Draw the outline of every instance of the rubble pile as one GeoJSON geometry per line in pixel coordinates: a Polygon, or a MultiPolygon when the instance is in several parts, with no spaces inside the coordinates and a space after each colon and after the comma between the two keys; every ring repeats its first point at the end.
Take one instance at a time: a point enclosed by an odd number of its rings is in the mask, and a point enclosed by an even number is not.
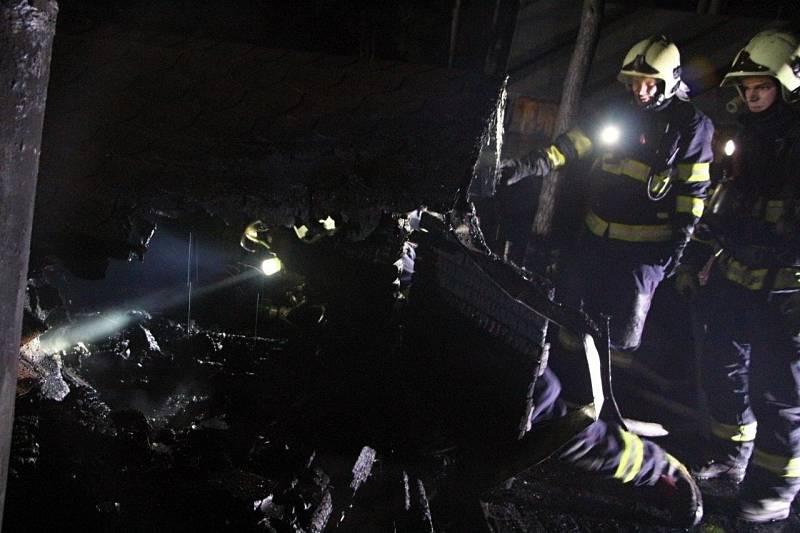
{"type": "Polygon", "coordinates": [[[120,332],[96,343],[80,343],[48,358],[54,362],[51,372],[44,371],[36,391],[18,399],[6,525],[45,530],[72,518],[92,530],[98,528],[203,530],[208,528],[265,531],[322,531],[328,523],[337,523],[342,530],[361,530],[367,523],[406,523],[415,532],[423,522],[432,523],[423,482],[385,459],[385,455],[351,437],[345,445],[340,435],[314,434],[329,425],[321,419],[342,416],[342,402],[329,396],[324,383],[315,382],[325,373],[308,360],[323,355],[301,342],[202,330],[187,331],[183,324],[134,312],[139,319],[120,332]],[[46,384],[57,378],[64,384],[65,394],[53,394],[46,384]],[[49,502],[47,512],[35,512],[43,500],[49,502]],[[369,506],[362,506],[362,493],[368,493],[369,506]]]}
{"type": "MultiPolygon", "coordinates": [[[[88,530],[266,531],[281,532],[356,531],[428,532],[481,531],[489,525],[494,531],[667,531],[657,510],[599,479],[569,471],[553,460],[522,472],[554,451],[553,442],[567,434],[545,424],[515,447],[530,378],[535,372],[545,323],[493,296],[494,287],[477,283],[488,269],[518,301],[533,302],[538,310],[550,305],[545,293],[516,269],[489,259],[471,263],[454,242],[435,243],[435,230],[418,239],[417,277],[410,293],[396,290],[397,265],[386,263],[382,250],[400,253],[395,233],[373,232],[377,241],[327,237],[312,245],[274,233],[271,245],[301,278],[288,294],[305,303],[288,314],[264,313],[258,336],[196,326],[194,322],[137,310],[71,315],[39,303],[38,291],[32,291],[28,313],[39,318],[20,354],[29,369],[26,393],[18,396],[5,521],[8,530],[51,530],[75,523],[88,530]],[[460,271],[448,275],[453,263],[462,261],[460,271]],[[398,305],[416,313],[396,314],[398,305]],[[54,327],[41,334],[44,322],[54,327]],[[438,283],[438,276],[457,283],[438,283]]],[[[710,506],[716,523],[728,525],[730,494],[710,506]]]]}

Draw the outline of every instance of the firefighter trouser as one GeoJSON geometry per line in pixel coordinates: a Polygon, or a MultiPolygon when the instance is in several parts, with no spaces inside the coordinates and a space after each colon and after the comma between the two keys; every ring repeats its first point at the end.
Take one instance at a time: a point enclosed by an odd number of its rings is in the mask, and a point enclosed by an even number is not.
{"type": "Polygon", "coordinates": [[[800,478],[800,333],[781,311],[781,307],[791,295],[753,291],[734,284],[716,275],[711,280],[708,293],[708,330],[701,367],[712,420],[712,438],[716,445],[734,458],[737,448],[744,462],[752,448],[744,488],[763,497],[793,498],[800,478]]]}
{"type": "Polygon", "coordinates": [[[619,350],[635,350],[640,344],[645,322],[655,290],[664,277],[664,265],[637,261],[631,259],[625,251],[620,249],[620,244],[587,234],[581,241],[579,247],[568,256],[562,267],[555,297],[566,305],[581,308],[596,320],[602,313],[610,317],[609,329],[611,346],[619,350]]]}
{"type": "MultiPolygon", "coordinates": [[[[617,425],[598,420],[568,442],[560,451],[558,455],[559,459],[583,471],[592,472],[627,483],[638,485],[653,485],[669,467],[667,453],[659,446],[622,429],[617,425]]],[[[535,391],[536,410],[532,417],[532,424],[563,415],[567,411],[559,397],[561,385],[552,370],[548,369],[538,378],[535,391]]]]}

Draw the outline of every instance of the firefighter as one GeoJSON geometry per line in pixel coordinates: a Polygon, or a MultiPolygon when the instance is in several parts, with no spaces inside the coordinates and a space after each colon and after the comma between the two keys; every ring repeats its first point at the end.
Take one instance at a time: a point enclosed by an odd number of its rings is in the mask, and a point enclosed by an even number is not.
{"type": "Polygon", "coordinates": [[[701,369],[712,421],[708,459],[694,470],[698,479],[726,478],[741,483],[738,496],[739,518],[753,523],[785,519],[800,485],[800,312],[800,234],[798,230],[800,189],[797,172],[800,167],[800,119],[787,102],[795,98],[800,87],[800,55],[794,35],[769,29],[756,35],[737,55],[721,86],[735,86],[745,103],[732,159],[731,177],[717,186],[676,279],[676,288],[689,299],[697,297],[700,279],[705,283],[701,300],[696,300],[708,317],[701,369]]]}
{"type": "MultiPolygon", "coordinates": [[[[588,209],[584,219],[585,230],[572,256],[563,264],[558,293],[562,303],[582,308],[592,316],[610,315],[610,339],[613,349],[631,351],[638,347],[653,293],[667,272],[673,271],[702,212],[709,179],[713,126],[710,120],[686,100],[686,87],[681,83],[680,55],[677,47],[662,36],[653,36],[635,44],[626,55],[617,78],[628,86],[628,99],[613,104],[582,127],[568,131],[547,148],[534,150],[523,158],[502,160],[500,166],[507,185],[511,186],[525,179],[543,177],[552,171],[593,155],[597,159],[587,175],[588,209]]],[[[560,455],[565,462],[640,486],[666,486],[678,480],[687,523],[698,523],[703,510],[692,478],[678,461],[653,443],[601,420],[573,439],[560,455]]],[[[574,346],[575,340],[562,329],[558,339],[569,348],[574,346]]],[[[541,381],[558,383],[554,374],[546,374],[541,381]]]]}
{"type": "MultiPolygon", "coordinates": [[[[636,43],[625,56],[617,79],[628,86],[628,98],[610,105],[585,124],[559,136],[551,146],[533,151],[524,158],[502,160],[501,165],[508,186],[530,177],[543,177],[552,171],[589,157],[597,158],[585,177],[588,207],[584,220],[585,229],[575,250],[562,261],[558,290],[560,300],[568,305],[581,306],[591,317],[610,316],[610,342],[616,352],[631,352],[639,346],[646,316],[655,290],[664,277],[674,271],[697,220],[702,214],[712,158],[711,140],[713,133],[712,122],[687,100],[687,88],[681,81],[680,53],[676,45],[662,36],[653,36],[636,43]]],[[[562,344],[569,348],[573,340],[563,333],[558,336],[562,344]]]]}
{"type": "MultiPolygon", "coordinates": [[[[657,505],[670,513],[670,522],[676,526],[687,527],[697,525],[703,517],[702,495],[699,489],[687,468],[678,460],[652,441],[644,439],[614,423],[607,422],[601,418],[592,423],[589,427],[568,441],[557,454],[558,459],[580,470],[597,474],[642,489],[641,495],[648,497],[657,505]]],[[[535,408],[531,416],[531,423],[536,424],[566,414],[566,406],[560,397],[561,385],[554,372],[548,368],[537,380],[534,392],[535,408]]]]}

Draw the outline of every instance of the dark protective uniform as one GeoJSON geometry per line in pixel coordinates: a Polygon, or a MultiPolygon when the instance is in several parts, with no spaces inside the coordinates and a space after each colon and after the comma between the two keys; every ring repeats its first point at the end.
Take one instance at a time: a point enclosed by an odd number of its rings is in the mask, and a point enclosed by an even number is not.
{"type": "MultiPolygon", "coordinates": [[[[707,306],[708,328],[702,363],[703,378],[712,417],[712,435],[717,460],[744,467],[752,453],[745,479],[744,494],[751,499],[774,498],[791,501],[798,489],[800,480],[800,322],[795,314],[800,286],[800,237],[798,212],[800,193],[800,117],[779,100],[763,113],[743,115],[733,162],[733,179],[720,187],[726,187],[724,197],[702,221],[687,253],[687,261],[709,276],[704,298],[707,306]]],[[[723,197],[718,190],[713,200],[723,197]]]]}
{"type": "Polygon", "coordinates": [[[610,342],[615,349],[632,350],[639,346],[645,321],[655,289],[668,271],[674,267],[692,233],[694,225],[703,212],[704,200],[709,182],[709,166],[713,156],[711,145],[713,126],[710,120],[689,102],[674,97],[657,108],[645,110],[632,103],[611,106],[607,112],[594,119],[591,128],[575,129],[561,136],[546,152],[550,170],[595,152],[598,156],[587,176],[588,208],[584,221],[586,229],[577,246],[566,258],[559,284],[558,298],[566,304],[583,307],[591,316],[610,315],[610,342]],[[603,128],[615,124],[623,132],[620,140],[614,147],[604,147],[598,143],[603,128]]]}
{"type": "MultiPolygon", "coordinates": [[[[597,473],[624,483],[649,486],[656,484],[662,475],[668,475],[670,469],[678,465],[677,460],[657,445],[604,420],[597,420],[585,430],[571,439],[560,451],[559,459],[582,470],[597,473]]],[[[536,407],[530,420],[533,424],[549,419],[563,416],[566,412],[566,408],[559,396],[562,387],[556,376],[549,368],[536,381],[535,396],[536,407]]]]}

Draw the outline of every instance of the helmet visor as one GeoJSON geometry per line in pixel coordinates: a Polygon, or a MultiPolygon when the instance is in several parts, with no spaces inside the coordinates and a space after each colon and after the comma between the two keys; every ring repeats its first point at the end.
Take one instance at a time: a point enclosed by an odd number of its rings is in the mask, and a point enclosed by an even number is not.
{"type": "Polygon", "coordinates": [[[775,73],[768,67],[758,63],[753,60],[750,54],[747,50],[741,50],[734,60],[733,64],[724,78],[721,84],[723,86],[729,85],[735,83],[737,78],[752,76],[774,76],[775,73]]]}

